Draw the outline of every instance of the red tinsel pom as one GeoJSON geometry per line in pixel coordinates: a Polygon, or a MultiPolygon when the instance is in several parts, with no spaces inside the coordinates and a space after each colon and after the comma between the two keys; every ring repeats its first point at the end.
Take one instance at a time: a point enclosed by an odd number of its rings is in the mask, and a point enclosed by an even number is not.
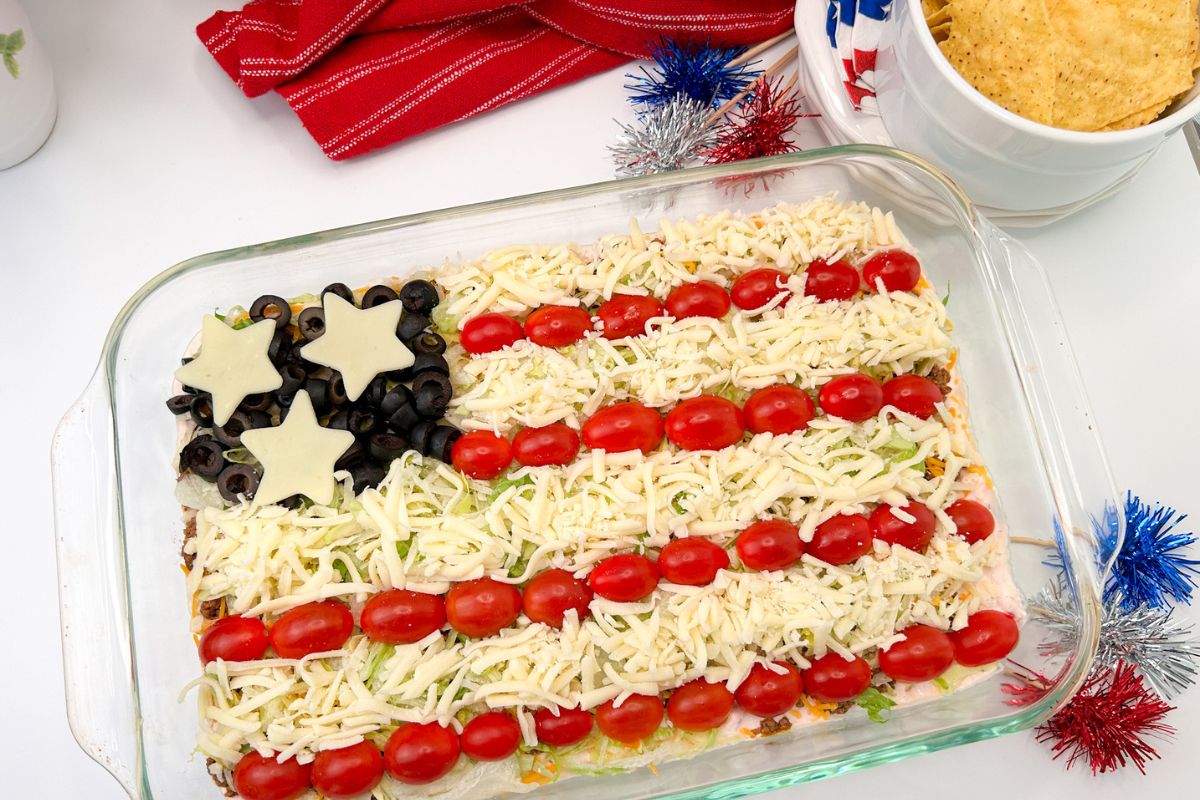
{"type": "Polygon", "coordinates": [[[800,117],[814,116],[800,112],[800,100],[794,91],[782,92],[780,78],[772,82],[765,82],[756,88],[754,94],[737,109],[730,112],[717,131],[717,144],[702,154],[709,164],[726,163],[799,151],[798,145],[788,139],[788,135],[800,117]]]}
{"type": "Polygon", "coordinates": [[[1094,774],[1114,771],[1131,762],[1144,774],[1146,761],[1160,757],[1144,736],[1148,734],[1171,735],[1175,730],[1161,721],[1172,708],[1148,688],[1132,666],[1119,661],[1114,669],[1094,672],[1071,701],[1057,714],[1037,729],[1038,742],[1053,742],[1054,759],[1066,755],[1068,769],[1079,759],[1086,758],[1094,774]]]}

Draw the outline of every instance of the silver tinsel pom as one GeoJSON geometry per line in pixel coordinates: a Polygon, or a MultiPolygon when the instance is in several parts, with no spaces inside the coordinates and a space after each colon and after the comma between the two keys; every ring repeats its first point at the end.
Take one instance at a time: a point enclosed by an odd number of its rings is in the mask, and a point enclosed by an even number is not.
{"type": "Polygon", "coordinates": [[[667,103],[646,112],[633,124],[622,124],[617,144],[609,147],[619,175],[638,176],[678,169],[714,144],[714,130],[706,124],[712,109],[685,96],[678,96],[667,103]]]}
{"type": "MultiPolygon", "coordinates": [[[[1200,672],[1200,640],[1191,637],[1192,627],[1176,623],[1169,612],[1143,605],[1128,611],[1122,608],[1122,597],[1114,596],[1105,603],[1098,650],[1093,668],[1113,668],[1119,660],[1133,665],[1153,688],[1164,698],[1170,698],[1195,683],[1200,672]]],[[[1056,637],[1050,642],[1041,646],[1043,653],[1051,657],[1065,655],[1072,651],[1080,624],[1078,610],[1057,587],[1044,589],[1030,605],[1030,609],[1056,637]]]]}

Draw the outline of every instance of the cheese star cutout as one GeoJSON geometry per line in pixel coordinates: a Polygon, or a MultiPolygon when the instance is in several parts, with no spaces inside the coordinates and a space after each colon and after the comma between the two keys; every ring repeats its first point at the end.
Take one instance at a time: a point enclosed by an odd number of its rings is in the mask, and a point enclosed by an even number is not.
{"type": "Polygon", "coordinates": [[[332,501],[335,487],[334,468],[336,461],[354,443],[354,435],[349,431],[324,428],[319,424],[309,394],[302,390],[296,394],[287,416],[279,426],[247,430],[241,435],[242,443],[262,465],[264,473],[253,502],[255,506],[271,504],[295,494],[304,494],[315,503],[325,506],[332,501]]]}
{"type": "Polygon", "coordinates": [[[359,309],[336,294],[326,293],[322,299],[325,316],[325,334],[301,348],[301,355],[309,361],[337,370],[342,377],[349,400],[356,400],[378,373],[409,367],[414,363],[414,354],[397,338],[396,331],[403,305],[396,299],[368,309],[359,309]]]}
{"type": "Polygon", "coordinates": [[[278,389],[282,384],[282,377],[269,358],[268,349],[276,329],[274,320],[263,320],[240,330],[235,330],[213,314],[203,317],[200,350],[195,359],[176,370],[175,376],[182,384],[211,393],[215,426],[223,426],[246,396],[278,389]]]}

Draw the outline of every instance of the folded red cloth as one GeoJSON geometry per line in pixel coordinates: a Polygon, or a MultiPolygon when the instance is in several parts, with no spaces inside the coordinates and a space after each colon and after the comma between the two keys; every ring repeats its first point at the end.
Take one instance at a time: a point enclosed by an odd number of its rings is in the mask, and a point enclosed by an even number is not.
{"type": "Polygon", "coordinates": [[[283,96],[328,157],[345,159],[647,55],[647,45],[663,37],[728,47],[756,43],[789,28],[795,0],[254,0],[238,12],[219,12],[196,27],[200,40],[249,98],[274,90],[283,96]]]}

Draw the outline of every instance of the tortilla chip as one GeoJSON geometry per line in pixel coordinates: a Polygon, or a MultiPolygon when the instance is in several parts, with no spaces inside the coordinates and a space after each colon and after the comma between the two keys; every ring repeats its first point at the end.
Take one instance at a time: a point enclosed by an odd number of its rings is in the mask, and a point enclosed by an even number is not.
{"type": "Polygon", "coordinates": [[[1053,122],[1055,95],[1055,49],[1045,3],[1041,0],[949,0],[953,25],[946,40],[938,45],[947,59],[963,77],[984,95],[1010,111],[1032,120],[1049,124],[1053,122]]]}
{"type": "Polygon", "coordinates": [[[1155,121],[1174,100],[1167,100],[1144,109],[1129,116],[1113,122],[1098,130],[1102,131],[1112,131],[1132,129],[1155,121]]]}
{"type": "Polygon", "coordinates": [[[930,28],[930,31],[935,41],[939,43],[944,42],[949,36],[951,29],[951,23],[948,21],[930,28]]]}
{"type": "Polygon", "coordinates": [[[1058,67],[1054,82],[1053,124],[1063,128],[1092,131],[1133,119],[1163,100],[1190,89],[1194,82],[1191,66],[1197,50],[1196,0],[1045,0],[1054,34],[1054,59],[1058,67]]]}
{"type": "Polygon", "coordinates": [[[927,13],[925,18],[928,26],[932,29],[943,24],[948,24],[952,19],[952,11],[950,5],[945,5],[931,13],[927,13]]]}
{"type": "Polygon", "coordinates": [[[944,8],[949,0],[921,0],[921,3],[924,15],[927,20],[934,14],[944,8]]]}

